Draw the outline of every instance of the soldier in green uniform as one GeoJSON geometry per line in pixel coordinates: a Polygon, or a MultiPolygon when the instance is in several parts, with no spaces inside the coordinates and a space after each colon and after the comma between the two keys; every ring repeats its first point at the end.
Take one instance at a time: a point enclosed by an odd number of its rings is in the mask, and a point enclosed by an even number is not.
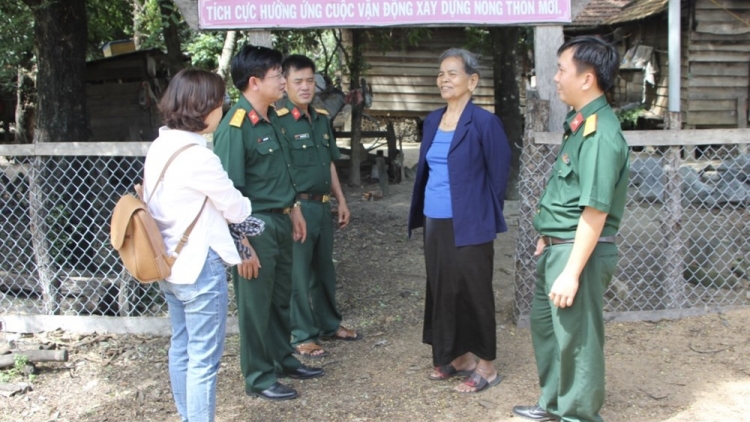
{"type": "Polygon", "coordinates": [[[567,41],[558,51],[558,70],[555,79],[561,100],[573,108],[564,124],[564,138],[550,178],[536,210],[534,226],[540,235],[537,245],[537,278],[531,314],[531,330],[541,389],[540,399],[535,406],[517,406],[512,409],[517,415],[534,420],[550,420],[598,422],[603,421],[599,413],[604,401],[604,353],[603,294],[616,270],[618,255],[615,239],[625,206],[629,172],[629,150],[621,131],[618,119],[608,104],[604,93],[612,88],[619,64],[618,55],[614,47],[598,37],[582,36],[567,41]]]}
{"type": "Polygon", "coordinates": [[[271,400],[281,400],[297,398],[297,391],[277,381],[277,375],[305,379],[323,375],[323,369],[308,367],[295,358],[289,341],[290,333],[289,311],[293,246],[295,240],[304,242],[306,235],[305,221],[295,197],[297,193],[292,179],[290,147],[278,128],[278,117],[270,105],[283,96],[285,82],[281,69],[281,52],[264,47],[246,46],[232,59],[231,71],[234,84],[242,93],[237,104],[230,109],[214,134],[214,150],[237,189],[251,200],[253,215],[265,222],[266,229],[262,235],[248,239],[254,252],[251,260],[242,263],[232,274],[237,303],[240,338],[240,361],[247,394],[271,400]]]}
{"type": "Polygon", "coordinates": [[[339,158],[340,154],[336,144],[326,110],[313,108],[310,104],[315,94],[315,63],[304,55],[291,55],[282,62],[282,69],[286,79],[286,89],[288,97],[278,101],[276,109],[284,133],[291,146],[293,177],[296,183],[297,194],[307,226],[307,242],[294,244],[294,258],[291,309],[292,345],[300,356],[323,357],[328,353],[317,343],[319,337],[347,340],[356,340],[362,337],[356,332],[341,326],[342,317],[336,306],[335,292],[336,276],[332,258],[333,248],[333,225],[329,200],[332,192],[338,203],[338,224],[341,229],[349,223],[350,213],[342,191],[333,161],[339,158]]]}

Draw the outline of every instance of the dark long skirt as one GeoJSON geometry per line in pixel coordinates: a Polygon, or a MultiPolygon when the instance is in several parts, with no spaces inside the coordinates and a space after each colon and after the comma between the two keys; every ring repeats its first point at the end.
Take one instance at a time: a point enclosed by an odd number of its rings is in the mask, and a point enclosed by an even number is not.
{"type": "Polygon", "coordinates": [[[427,286],[424,321],[423,342],[432,346],[434,366],[444,365],[467,352],[471,352],[481,359],[493,361],[496,357],[496,337],[495,304],[492,283],[494,251],[493,242],[461,247],[455,247],[453,223],[451,219],[437,219],[425,218],[424,245],[427,279],[427,286]]]}

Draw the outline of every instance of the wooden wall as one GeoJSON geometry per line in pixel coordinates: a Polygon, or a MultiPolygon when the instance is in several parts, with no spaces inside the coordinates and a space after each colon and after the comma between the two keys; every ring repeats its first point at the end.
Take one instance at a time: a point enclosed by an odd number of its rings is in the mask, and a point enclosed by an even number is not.
{"type": "Polygon", "coordinates": [[[750,0],[723,0],[716,2],[709,0],[695,0],[693,30],[689,32],[688,64],[689,70],[686,124],[695,127],[747,127],[748,116],[747,109],[748,91],[750,87],[750,27],[746,22],[750,21],[750,0]]]}
{"type": "Polygon", "coordinates": [[[156,105],[153,101],[142,106],[141,101],[145,100],[142,95],[144,88],[141,84],[149,82],[126,82],[122,83],[90,84],[86,88],[93,142],[140,141],[153,141],[158,135],[158,129],[161,124],[156,105]]]}
{"type": "Polygon", "coordinates": [[[161,90],[165,89],[167,84],[166,76],[165,54],[158,50],[142,50],[135,52],[88,62],[86,67],[87,97],[93,142],[138,141],[153,141],[158,135],[158,129],[161,123],[156,104],[161,90]]]}
{"type": "MultiPolygon", "coordinates": [[[[442,52],[451,47],[463,47],[466,40],[463,28],[434,28],[430,39],[420,41],[418,47],[408,47],[393,51],[383,52],[375,43],[365,43],[363,54],[370,68],[364,73],[373,90],[373,103],[371,108],[365,111],[369,114],[379,116],[395,116],[424,117],[431,111],[446,105],[440,95],[436,80],[439,67],[438,59],[442,52]]],[[[474,94],[474,103],[494,113],[494,91],[492,63],[491,58],[482,58],[480,69],[480,83],[474,94]]]]}

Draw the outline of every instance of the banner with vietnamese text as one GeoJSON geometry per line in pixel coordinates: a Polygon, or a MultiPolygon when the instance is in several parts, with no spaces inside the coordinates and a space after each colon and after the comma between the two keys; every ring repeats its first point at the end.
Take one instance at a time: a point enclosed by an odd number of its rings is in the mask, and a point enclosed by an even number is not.
{"type": "Polygon", "coordinates": [[[348,0],[199,0],[199,25],[201,29],[274,29],[344,27],[374,27],[419,25],[426,26],[449,25],[501,25],[570,22],[570,0],[348,0]]]}

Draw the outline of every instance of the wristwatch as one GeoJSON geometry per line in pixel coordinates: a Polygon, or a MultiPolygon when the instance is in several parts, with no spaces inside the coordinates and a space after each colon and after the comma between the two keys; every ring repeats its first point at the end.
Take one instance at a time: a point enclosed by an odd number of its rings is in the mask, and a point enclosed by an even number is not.
{"type": "Polygon", "coordinates": [[[301,205],[301,201],[298,200],[295,202],[294,203],[292,207],[294,208],[302,206],[301,205]]]}

